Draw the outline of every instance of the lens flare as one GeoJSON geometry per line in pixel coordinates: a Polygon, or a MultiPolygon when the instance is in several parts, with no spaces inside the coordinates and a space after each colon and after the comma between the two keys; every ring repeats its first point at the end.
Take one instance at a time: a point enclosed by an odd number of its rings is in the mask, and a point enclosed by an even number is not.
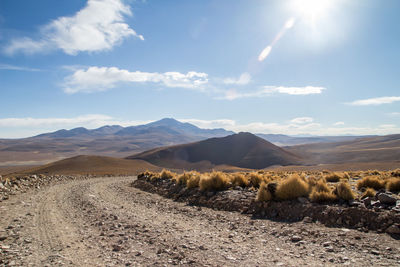
{"type": "Polygon", "coordinates": [[[260,62],[266,59],[270,53],[272,49],[272,47],[270,46],[268,46],[264,48],[260,54],[258,58],[258,59],[260,62]]]}
{"type": "Polygon", "coordinates": [[[258,62],[259,60],[260,62],[265,60],[271,52],[272,49],[279,40],[283,37],[287,30],[291,29],[295,24],[295,18],[289,18],[291,19],[287,20],[283,27],[278,33],[270,44],[263,49],[258,58],[258,62]]]}

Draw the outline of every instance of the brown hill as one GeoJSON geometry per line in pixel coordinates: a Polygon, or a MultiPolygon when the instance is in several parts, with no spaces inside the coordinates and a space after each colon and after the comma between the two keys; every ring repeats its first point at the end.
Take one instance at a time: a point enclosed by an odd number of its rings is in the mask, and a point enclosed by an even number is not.
{"type": "Polygon", "coordinates": [[[222,165],[228,165],[242,168],[257,169],[261,169],[273,165],[289,165],[298,163],[301,160],[295,154],[288,152],[283,149],[268,142],[261,138],[249,133],[241,133],[219,138],[211,138],[203,141],[187,144],[154,149],[135,155],[127,157],[130,159],[142,159],[156,165],[171,168],[176,168],[197,169],[200,167],[222,165]]]}
{"type": "Polygon", "coordinates": [[[117,158],[98,156],[92,156],[83,155],[69,158],[24,171],[25,174],[75,174],[84,174],[103,175],[110,174],[114,175],[121,174],[136,174],[145,170],[156,171],[160,171],[160,168],[142,160],[130,160],[117,158]]]}
{"type": "Polygon", "coordinates": [[[302,145],[287,147],[285,149],[300,156],[304,159],[308,159],[305,163],[309,165],[324,164],[362,163],[375,162],[398,162],[398,167],[400,167],[400,134],[392,135],[364,138],[360,138],[352,141],[328,143],[322,143],[302,145]]]}

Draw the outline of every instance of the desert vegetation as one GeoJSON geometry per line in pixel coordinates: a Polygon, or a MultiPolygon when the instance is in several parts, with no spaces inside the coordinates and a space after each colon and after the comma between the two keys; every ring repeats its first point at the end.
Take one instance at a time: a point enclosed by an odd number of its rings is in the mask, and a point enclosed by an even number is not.
{"type": "Polygon", "coordinates": [[[369,197],[374,198],[378,192],[386,191],[390,194],[397,194],[400,190],[400,170],[388,171],[360,171],[344,172],[316,171],[295,172],[287,171],[267,171],[263,170],[250,172],[239,172],[229,173],[217,171],[201,173],[194,171],[177,174],[164,169],[161,173],[149,172],[145,172],[139,175],[151,180],[158,179],[164,179],[171,180],[175,183],[190,189],[197,188],[201,191],[217,191],[237,189],[238,190],[244,190],[257,191],[256,200],[260,202],[273,201],[282,201],[303,198],[315,203],[325,203],[346,202],[364,199],[369,197]]]}

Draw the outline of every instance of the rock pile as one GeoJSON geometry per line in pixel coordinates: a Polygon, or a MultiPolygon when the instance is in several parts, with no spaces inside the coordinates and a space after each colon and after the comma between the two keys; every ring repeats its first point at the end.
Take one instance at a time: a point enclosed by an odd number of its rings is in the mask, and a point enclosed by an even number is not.
{"type": "Polygon", "coordinates": [[[234,211],[250,214],[254,217],[259,218],[267,218],[272,220],[293,222],[298,221],[315,222],[319,222],[331,227],[342,227],[358,229],[365,232],[371,230],[379,232],[385,232],[396,235],[400,233],[400,204],[398,200],[388,192],[379,191],[374,198],[368,198],[364,199],[360,202],[356,201],[343,201],[337,204],[325,205],[310,202],[305,198],[300,198],[296,200],[283,201],[255,202],[256,191],[246,188],[236,187],[231,190],[221,191],[201,191],[197,188],[188,189],[184,186],[175,183],[169,179],[146,179],[146,177],[141,177],[132,183],[132,186],[151,193],[156,193],[165,197],[195,205],[208,207],[219,210],[234,211]]]}

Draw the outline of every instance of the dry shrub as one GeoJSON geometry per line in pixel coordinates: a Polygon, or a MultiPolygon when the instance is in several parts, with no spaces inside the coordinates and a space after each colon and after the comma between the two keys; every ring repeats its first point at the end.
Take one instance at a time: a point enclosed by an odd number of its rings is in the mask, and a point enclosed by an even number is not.
{"type": "Polygon", "coordinates": [[[168,170],[163,169],[160,175],[160,177],[163,179],[170,179],[174,178],[174,177],[176,174],[168,170]]]}
{"type": "Polygon", "coordinates": [[[233,186],[247,187],[249,185],[249,181],[248,180],[243,174],[239,173],[235,173],[231,178],[232,187],[233,186]]]}
{"type": "Polygon", "coordinates": [[[337,200],[337,196],[331,192],[320,191],[320,192],[315,190],[315,187],[310,194],[310,199],[312,202],[321,203],[328,203],[333,202],[337,200]]]}
{"type": "Polygon", "coordinates": [[[335,183],[340,181],[341,177],[336,173],[332,173],[328,175],[327,175],[324,177],[327,182],[330,182],[335,183]]]}
{"type": "Polygon", "coordinates": [[[315,186],[319,180],[319,178],[314,177],[316,176],[312,176],[308,178],[307,183],[308,183],[310,188],[315,186]]]}
{"type": "Polygon", "coordinates": [[[281,181],[278,185],[276,192],[276,196],[280,199],[285,200],[294,199],[300,197],[307,197],[309,193],[309,187],[308,183],[303,180],[299,175],[295,174],[293,174],[286,179],[281,181]]]}
{"type": "Polygon", "coordinates": [[[263,175],[260,174],[256,172],[253,172],[248,175],[250,183],[253,187],[258,188],[260,185],[264,180],[264,179],[263,175]]]}
{"type": "Polygon", "coordinates": [[[197,172],[191,171],[193,172],[185,172],[182,174],[178,176],[174,176],[176,177],[174,178],[177,184],[183,185],[187,185],[188,182],[190,178],[194,175],[199,175],[199,173],[197,172]]]}
{"type": "Polygon", "coordinates": [[[338,197],[341,199],[349,201],[349,200],[353,200],[355,199],[355,195],[352,190],[349,183],[342,181],[344,182],[340,182],[336,187],[335,191],[338,197]]]}
{"type": "Polygon", "coordinates": [[[400,178],[390,178],[387,182],[386,187],[388,191],[395,192],[395,193],[400,191],[400,178]]]}
{"type": "Polygon", "coordinates": [[[400,169],[395,169],[395,170],[391,172],[391,176],[396,177],[400,177],[400,169]]]}
{"type": "Polygon", "coordinates": [[[331,192],[331,190],[327,184],[325,180],[326,179],[319,179],[314,186],[313,191],[318,192],[331,192]]]}
{"type": "Polygon", "coordinates": [[[200,177],[201,177],[199,173],[195,172],[188,178],[190,179],[188,179],[186,184],[187,188],[191,189],[192,188],[199,187],[200,177]]]}
{"type": "Polygon", "coordinates": [[[374,197],[376,195],[376,191],[374,189],[370,188],[368,188],[363,194],[361,197],[361,199],[368,197],[374,197]]]}
{"type": "Polygon", "coordinates": [[[272,195],[268,188],[268,185],[264,182],[263,181],[260,185],[259,189],[257,193],[256,201],[268,201],[272,200],[272,195]]]}
{"type": "Polygon", "coordinates": [[[348,172],[344,172],[343,174],[343,178],[347,180],[349,180],[351,177],[349,173],[348,172]]]}
{"type": "Polygon", "coordinates": [[[230,184],[230,180],[226,174],[222,172],[213,172],[208,176],[201,176],[199,183],[200,190],[204,191],[207,190],[211,191],[214,190],[222,190],[226,189],[229,185],[230,184]]]}
{"type": "Polygon", "coordinates": [[[385,182],[378,177],[374,176],[367,176],[357,182],[357,189],[359,189],[359,190],[364,187],[365,188],[372,188],[376,190],[377,190],[381,189],[385,187],[385,182]]]}

